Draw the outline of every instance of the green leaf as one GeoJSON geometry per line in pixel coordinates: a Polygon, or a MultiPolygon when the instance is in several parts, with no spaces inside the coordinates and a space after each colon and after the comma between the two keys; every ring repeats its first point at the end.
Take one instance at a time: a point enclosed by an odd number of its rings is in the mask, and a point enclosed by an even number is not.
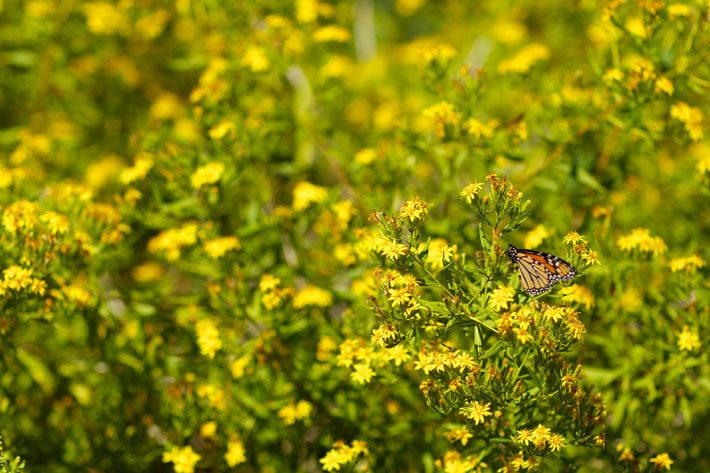
{"type": "Polygon", "coordinates": [[[54,391],[56,386],[56,381],[55,376],[52,372],[41,359],[21,348],[17,348],[17,357],[29,372],[30,375],[33,379],[41,388],[44,394],[47,396],[51,395],[54,391]]]}

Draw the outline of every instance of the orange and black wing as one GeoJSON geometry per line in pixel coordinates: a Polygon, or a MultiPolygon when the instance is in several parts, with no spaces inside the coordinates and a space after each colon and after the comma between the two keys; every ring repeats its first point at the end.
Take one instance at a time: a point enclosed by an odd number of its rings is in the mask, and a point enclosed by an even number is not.
{"type": "Polygon", "coordinates": [[[554,284],[561,281],[568,281],[575,277],[577,273],[574,267],[566,261],[553,255],[543,252],[533,250],[519,249],[509,245],[506,251],[511,260],[516,264],[520,275],[521,285],[525,292],[531,295],[539,295],[549,291],[554,284]]]}

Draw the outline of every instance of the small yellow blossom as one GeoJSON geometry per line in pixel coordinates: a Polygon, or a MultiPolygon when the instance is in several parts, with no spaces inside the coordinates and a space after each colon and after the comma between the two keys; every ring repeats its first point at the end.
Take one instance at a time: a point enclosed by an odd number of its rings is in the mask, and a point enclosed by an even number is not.
{"type": "Polygon", "coordinates": [[[70,285],[62,288],[62,292],[66,297],[69,300],[81,307],[87,306],[91,301],[92,297],[90,292],[84,287],[77,282],[75,282],[70,285]]]}
{"type": "Polygon", "coordinates": [[[624,461],[630,461],[628,462],[634,461],[635,457],[634,457],[633,453],[629,447],[622,444],[618,444],[616,448],[619,453],[619,455],[618,460],[623,462],[624,461]]]}
{"type": "Polygon", "coordinates": [[[516,74],[521,74],[527,72],[535,63],[546,60],[550,57],[550,51],[545,45],[538,43],[534,43],[525,47],[509,59],[500,62],[498,66],[498,72],[501,74],[507,74],[511,73],[516,74]]]}
{"type": "Polygon", "coordinates": [[[318,16],[318,0],[296,0],[295,4],[296,8],[296,19],[300,24],[310,23],[314,22],[318,16]]]}
{"type": "Polygon", "coordinates": [[[444,101],[429,107],[422,111],[422,115],[428,122],[428,129],[434,132],[437,137],[441,138],[445,136],[447,128],[458,124],[460,120],[460,114],[455,111],[454,107],[451,103],[444,101]]]}
{"type": "Polygon", "coordinates": [[[451,428],[446,434],[447,440],[453,443],[459,441],[462,446],[466,446],[469,440],[473,438],[473,434],[469,431],[467,427],[463,426],[457,426],[451,428]]]}
{"type": "Polygon", "coordinates": [[[588,309],[594,306],[594,297],[590,290],[585,287],[578,284],[573,284],[569,286],[561,288],[560,291],[563,301],[568,302],[577,303],[584,306],[588,309]]]}
{"type": "Polygon", "coordinates": [[[264,274],[261,278],[259,284],[259,290],[263,292],[269,291],[274,289],[278,287],[281,283],[281,279],[277,277],[268,274],[264,274]]]}
{"type": "Polygon", "coordinates": [[[367,443],[363,441],[355,440],[349,445],[342,441],[338,441],[333,444],[333,448],[327,452],[325,456],[319,460],[323,466],[323,470],[328,471],[340,470],[340,467],[345,464],[350,462],[360,455],[368,456],[369,452],[367,443]]]}
{"type": "Polygon", "coordinates": [[[293,189],[293,201],[292,206],[294,210],[299,211],[304,210],[313,204],[321,202],[327,198],[328,192],[325,187],[319,186],[306,181],[299,181],[293,189]]]}
{"type": "Polygon", "coordinates": [[[700,157],[698,160],[696,167],[698,175],[702,178],[707,174],[710,174],[710,154],[700,157]]]}
{"type": "Polygon", "coordinates": [[[669,19],[674,20],[677,18],[689,17],[691,14],[691,10],[689,6],[685,4],[678,3],[669,4],[666,10],[669,18],[669,19]]]}
{"type": "Polygon", "coordinates": [[[224,172],[224,164],[220,162],[213,162],[198,168],[190,177],[192,188],[199,189],[208,184],[214,184],[220,180],[224,172]]]}
{"type": "Polygon", "coordinates": [[[620,82],[624,77],[624,73],[620,70],[616,68],[610,68],[603,74],[602,79],[607,85],[611,85],[614,82],[620,82]]]}
{"type": "Polygon", "coordinates": [[[372,369],[368,363],[358,363],[353,365],[353,372],[351,373],[351,377],[353,381],[359,384],[366,384],[370,382],[373,377],[374,377],[375,373],[372,369]]]}
{"type": "Polygon", "coordinates": [[[642,18],[638,17],[632,17],[626,20],[625,26],[626,30],[633,35],[641,38],[645,38],[648,36],[648,32],[642,18]]]}
{"type": "Polygon", "coordinates": [[[39,206],[35,203],[24,200],[20,200],[9,205],[4,211],[2,217],[2,222],[5,229],[10,233],[14,233],[20,230],[27,232],[34,228],[38,219],[39,206]]]}
{"type": "Polygon", "coordinates": [[[228,120],[222,120],[220,123],[212,127],[208,132],[208,136],[214,140],[221,140],[226,136],[233,133],[235,129],[235,125],[232,121],[228,120]]]}
{"type": "Polygon", "coordinates": [[[663,240],[659,237],[651,237],[649,229],[638,228],[633,230],[630,234],[617,238],[617,245],[622,250],[630,252],[635,249],[637,249],[642,252],[651,253],[655,256],[663,254],[667,248],[663,240]]]}
{"type": "Polygon", "coordinates": [[[447,264],[456,258],[457,245],[449,246],[446,241],[447,240],[437,238],[430,241],[426,258],[425,263],[435,271],[438,271],[444,268],[446,264],[447,264]]]}
{"type": "Polygon", "coordinates": [[[399,334],[395,326],[391,324],[383,324],[373,330],[371,337],[371,343],[376,346],[381,347],[385,347],[386,343],[389,341],[395,340],[399,335],[399,334]]]}
{"type": "Polygon", "coordinates": [[[410,200],[406,201],[402,206],[399,212],[399,217],[404,220],[408,220],[412,222],[422,219],[428,212],[428,204],[420,198],[416,196],[410,200]]]}
{"type": "Polygon", "coordinates": [[[564,239],[563,237],[563,242],[567,244],[574,245],[578,243],[583,243],[585,242],[585,238],[576,232],[572,231],[565,235],[564,239]]]}
{"type": "Polygon", "coordinates": [[[355,161],[360,164],[365,165],[369,165],[375,160],[377,156],[377,152],[372,148],[365,148],[358,151],[355,155],[355,161]]]}
{"type": "Polygon", "coordinates": [[[380,247],[379,252],[383,255],[392,260],[396,260],[407,253],[408,249],[406,245],[396,242],[387,238],[383,238],[383,241],[380,242],[380,247]]]}
{"type": "Polygon", "coordinates": [[[227,451],[224,456],[224,458],[230,468],[232,468],[239,464],[243,463],[247,461],[245,448],[243,442],[237,438],[233,438],[235,439],[230,439],[227,445],[227,451]]]}
{"type": "Polygon", "coordinates": [[[215,438],[218,426],[217,422],[213,421],[210,421],[203,424],[200,429],[200,435],[204,438],[215,438]]]}
{"type": "Polygon", "coordinates": [[[119,178],[123,184],[129,184],[135,181],[143,179],[153,167],[154,164],[152,159],[144,154],[136,158],[134,165],[130,168],[127,168],[122,171],[119,178]]]}
{"type": "Polygon", "coordinates": [[[241,247],[239,240],[233,236],[229,236],[225,237],[221,237],[205,241],[203,245],[204,250],[210,258],[217,259],[221,257],[229,251],[234,250],[239,250],[241,247]]]}
{"type": "Polygon", "coordinates": [[[473,181],[469,183],[460,193],[460,196],[465,198],[468,204],[471,204],[482,188],[484,184],[473,181]]]}
{"type": "Polygon", "coordinates": [[[232,361],[229,366],[230,371],[234,379],[238,379],[244,376],[247,367],[251,361],[251,357],[249,355],[245,355],[232,361]]]}
{"type": "Polygon", "coordinates": [[[669,265],[672,272],[685,271],[693,273],[697,270],[705,266],[705,261],[698,255],[695,254],[688,257],[675,258],[670,261],[669,265]]]}
{"type": "Polygon", "coordinates": [[[332,304],[332,296],[330,292],[312,285],[307,285],[294,296],[293,303],[293,308],[300,309],[308,306],[327,307],[332,304]]]}
{"type": "Polygon", "coordinates": [[[172,93],[166,93],[164,92],[156,97],[150,107],[149,112],[151,116],[159,120],[175,119],[184,115],[184,108],[178,96],[172,93]]]}
{"type": "Polygon", "coordinates": [[[489,121],[488,124],[484,124],[479,121],[475,119],[471,118],[464,122],[463,126],[467,133],[472,136],[476,138],[490,138],[493,136],[494,132],[497,122],[493,120],[489,121]]]}
{"type": "Polygon", "coordinates": [[[188,223],[179,228],[169,229],[162,232],[148,242],[148,250],[153,253],[164,253],[169,261],[174,261],[178,259],[183,248],[197,243],[197,234],[198,228],[196,223],[188,223]]]}
{"type": "Polygon", "coordinates": [[[695,331],[690,330],[690,328],[686,325],[678,336],[677,344],[680,350],[693,351],[701,347],[700,339],[698,333],[695,331]]]}
{"type": "Polygon", "coordinates": [[[655,464],[656,469],[659,470],[665,469],[669,471],[671,470],[671,467],[674,462],[667,453],[661,453],[650,459],[649,462],[655,464]]]}
{"type": "Polygon", "coordinates": [[[292,402],[282,408],[278,412],[278,416],[281,417],[286,425],[292,425],[297,421],[310,417],[312,410],[312,405],[309,401],[301,400],[297,402],[292,402]]]}
{"type": "Polygon", "coordinates": [[[558,434],[551,434],[548,440],[548,444],[551,451],[560,451],[565,445],[565,438],[558,434]]]}
{"type": "Polygon", "coordinates": [[[154,262],[146,262],[134,268],[131,273],[132,277],[138,282],[145,283],[159,280],[164,276],[165,270],[162,265],[154,262]]]}
{"type": "Polygon", "coordinates": [[[658,77],[655,82],[654,87],[654,93],[659,94],[664,93],[669,96],[673,95],[674,91],[674,87],[671,80],[665,77],[658,77]]]}
{"type": "Polygon", "coordinates": [[[120,7],[109,2],[100,1],[88,3],[84,5],[84,10],[88,27],[93,33],[105,35],[120,34],[127,34],[130,30],[130,22],[125,12],[120,7]]]}
{"type": "Polygon", "coordinates": [[[242,64],[253,72],[262,72],[268,70],[270,63],[269,59],[264,48],[258,46],[250,45],[243,54],[241,61],[242,64]]]}
{"type": "Polygon", "coordinates": [[[170,14],[167,10],[161,9],[139,19],[136,23],[135,28],[136,32],[145,39],[150,40],[157,38],[163,31],[168,20],[169,20],[170,14]]]}
{"type": "Polygon", "coordinates": [[[502,286],[493,290],[490,297],[490,304],[495,310],[508,309],[508,303],[513,301],[514,296],[515,292],[514,288],[506,286],[502,286]]]}
{"type": "Polygon", "coordinates": [[[338,25],[328,25],[317,29],[313,34],[313,40],[317,42],[337,42],[341,43],[349,41],[351,37],[350,31],[338,25]]]}
{"type": "Polygon", "coordinates": [[[460,409],[460,413],[465,417],[474,421],[475,424],[477,425],[484,422],[485,417],[492,415],[490,408],[490,403],[481,403],[477,401],[471,401],[465,406],[460,409]]]}
{"type": "Polygon", "coordinates": [[[553,232],[545,227],[544,225],[540,224],[526,234],[524,241],[524,246],[528,248],[535,248],[539,246],[544,240],[553,234],[553,232]]]}
{"type": "Polygon", "coordinates": [[[692,141],[697,141],[703,138],[702,124],[703,118],[701,110],[699,108],[690,106],[684,102],[679,102],[671,106],[670,112],[670,116],[683,124],[692,141]]]}
{"type": "Polygon", "coordinates": [[[190,445],[182,448],[175,446],[168,452],[164,452],[161,460],[165,463],[173,462],[174,468],[175,473],[193,473],[196,464],[201,460],[201,456],[194,451],[190,445]]]}
{"type": "Polygon", "coordinates": [[[222,342],[219,335],[219,329],[211,320],[204,319],[197,322],[195,328],[197,335],[197,341],[201,354],[206,356],[212,360],[215,356],[216,352],[222,348],[222,342]]]}

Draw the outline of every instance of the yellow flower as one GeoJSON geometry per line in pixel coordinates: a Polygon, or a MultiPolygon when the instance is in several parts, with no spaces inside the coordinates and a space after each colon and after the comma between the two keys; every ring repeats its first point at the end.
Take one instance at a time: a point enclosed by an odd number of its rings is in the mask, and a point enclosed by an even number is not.
{"type": "Polygon", "coordinates": [[[673,84],[671,80],[665,77],[660,77],[656,79],[654,87],[654,92],[657,94],[665,93],[667,95],[671,96],[674,92],[674,88],[673,84]]]}
{"type": "Polygon", "coordinates": [[[312,410],[312,405],[307,401],[301,399],[298,403],[292,402],[280,409],[277,414],[281,417],[286,425],[292,425],[297,421],[310,417],[312,410]]]}
{"type": "Polygon", "coordinates": [[[448,246],[446,240],[438,238],[430,241],[425,263],[431,267],[434,271],[438,271],[444,268],[445,265],[455,259],[455,254],[457,249],[456,245],[452,246],[448,246]]]}
{"type": "Polygon", "coordinates": [[[506,286],[502,286],[493,290],[490,297],[490,305],[496,310],[507,309],[509,302],[512,302],[515,294],[514,288],[506,286]]]}
{"type": "Polygon", "coordinates": [[[504,44],[509,45],[517,44],[524,40],[528,35],[528,29],[523,23],[513,20],[503,20],[497,22],[493,27],[493,33],[497,40],[504,44]]]}
{"type": "Polygon", "coordinates": [[[567,244],[574,245],[578,243],[583,243],[585,242],[585,238],[574,231],[571,231],[573,232],[569,232],[563,239],[563,242],[567,244]]]}
{"type": "Polygon", "coordinates": [[[469,440],[473,438],[473,434],[469,431],[467,427],[463,426],[452,427],[446,434],[447,440],[453,443],[459,441],[462,446],[466,446],[469,440]]]}
{"type": "Polygon", "coordinates": [[[154,262],[146,262],[134,268],[131,273],[132,277],[137,281],[143,283],[154,281],[156,281],[162,278],[165,272],[163,266],[154,262]]]}
{"type": "Polygon", "coordinates": [[[297,22],[302,24],[309,23],[313,23],[317,19],[318,15],[318,0],[296,0],[296,18],[297,22]]]}
{"type": "Polygon", "coordinates": [[[689,17],[691,13],[691,9],[688,5],[679,3],[675,3],[667,6],[667,12],[670,20],[674,20],[681,17],[689,17]]]}
{"type": "Polygon", "coordinates": [[[127,34],[130,30],[130,23],[128,18],[125,13],[117,6],[108,2],[101,1],[84,4],[84,10],[89,30],[97,34],[111,35],[116,33],[121,34],[127,34]]]}
{"type": "Polygon", "coordinates": [[[38,219],[37,215],[39,211],[39,207],[36,203],[23,200],[11,204],[3,211],[2,222],[4,227],[9,233],[14,233],[20,230],[27,232],[34,228],[38,219]]]}
{"type": "Polygon", "coordinates": [[[429,107],[422,111],[422,115],[428,122],[428,129],[434,132],[437,137],[444,137],[446,132],[446,127],[458,124],[460,120],[460,114],[455,111],[454,107],[451,103],[444,101],[429,107]]]}
{"type": "Polygon", "coordinates": [[[231,374],[234,379],[238,379],[244,376],[247,367],[251,361],[250,356],[246,355],[232,361],[229,366],[231,374]]]}
{"type": "Polygon", "coordinates": [[[406,201],[402,206],[399,212],[399,217],[404,220],[409,219],[410,223],[422,219],[428,212],[427,203],[420,198],[416,196],[410,200],[406,201]]]}
{"type": "Polygon", "coordinates": [[[482,188],[484,184],[473,181],[468,184],[460,193],[460,196],[465,198],[468,204],[471,204],[482,188]]]}
{"type": "Polygon", "coordinates": [[[548,439],[549,447],[551,451],[560,451],[565,445],[565,438],[558,434],[552,434],[548,439]]]}
{"type": "Polygon", "coordinates": [[[657,455],[649,460],[650,463],[654,463],[656,468],[660,470],[665,468],[667,470],[671,470],[671,466],[674,462],[667,453],[662,453],[657,455]]]}
{"type": "Polygon", "coordinates": [[[149,112],[151,116],[159,120],[163,120],[174,119],[184,115],[184,108],[178,96],[172,93],[163,92],[154,99],[152,104],[151,104],[149,112]]]}
{"type": "Polygon", "coordinates": [[[304,210],[314,203],[318,203],[323,201],[327,198],[328,192],[325,187],[319,186],[306,181],[300,181],[295,186],[293,190],[293,201],[292,206],[294,210],[299,211],[304,210]]]}
{"type": "Polygon", "coordinates": [[[425,2],[425,0],[396,0],[395,5],[395,9],[397,13],[403,16],[410,16],[414,14],[425,2]]]}
{"type": "Polygon", "coordinates": [[[648,229],[638,228],[633,230],[630,234],[617,238],[617,245],[622,250],[630,252],[635,249],[637,249],[642,252],[651,253],[655,256],[662,254],[666,251],[667,248],[663,240],[659,237],[651,237],[648,229]]]}
{"type": "Polygon", "coordinates": [[[392,260],[396,260],[407,253],[408,247],[405,245],[394,241],[384,237],[382,242],[381,240],[379,247],[380,247],[379,252],[383,255],[392,260]]]}
{"type": "Polygon", "coordinates": [[[262,47],[252,45],[247,48],[243,55],[241,62],[242,64],[253,72],[262,72],[267,70],[270,65],[269,59],[265,51],[262,47]]]}
{"type": "Polygon", "coordinates": [[[695,254],[688,257],[675,258],[670,261],[669,265],[672,272],[676,272],[684,270],[688,272],[695,273],[697,269],[701,268],[705,266],[705,261],[698,255],[695,254]]]}
{"type": "Polygon", "coordinates": [[[535,63],[548,59],[550,55],[550,51],[545,45],[538,43],[533,43],[523,48],[519,52],[509,59],[500,62],[498,66],[498,72],[501,74],[515,73],[520,74],[527,72],[535,63]]]}
{"type": "Polygon", "coordinates": [[[647,38],[648,34],[646,27],[643,21],[640,17],[632,17],[627,20],[625,24],[626,30],[633,35],[642,38],[647,38]]]}
{"type": "Polygon", "coordinates": [[[195,465],[200,461],[201,457],[200,455],[193,451],[192,446],[187,446],[182,448],[175,446],[168,452],[164,452],[161,460],[165,463],[173,462],[175,473],[193,473],[195,465]]]}
{"type": "Polygon", "coordinates": [[[699,158],[696,167],[698,174],[701,178],[710,173],[710,154],[699,158]]]}
{"type": "Polygon", "coordinates": [[[224,164],[220,162],[213,162],[199,168],[191,175],[191,184],[193,188],[198,189],[208,184],[213,184],[219,181],[224,171],[224,164]]]}
{"type": "Polygon", "coordinates": [[[338,25],[329,25],[318,28],[313,34],[313,40],[317,42],[346,42],[350,40],[351,36],[350,32],[346,29],[338,25]]]}
{"type": "Polygon", "coordinates": [[[573,284],[569,286],[561,288],[560,292],[562,295],[562,300],[568,302],[577,303],[584,306],[588,309],[594,306],[594,297],[590,290],[578,284],[573,284]]]}
{"type": "Polygon", "coordinates": [[[197,322],[195,327],[197,336],[197,342],[200,349],[200,353],[211,359],[215,357],[216,352],[222,348],[222,342],[219,336],[219,329],[211,320],[204,319],[197,322]]]}
{"type": "Polygon", "coordinates": [[[603,74],[602,79],[607,85],[611,85],[614,82],[620,82],[624,77],[624,73],[620,70],[616,68],[610,68],[603,74]]]}
{"type": "Polygon", "coordinates": [[[217,428],[218,426],[217,422],[213,421],[210,421],[203,424],[200,429],[200,435],[204,438],[212,438],[216,437],[217,428]]]}
{"type": "Polygon", "coordinates": [[[400,335],[394,325],[390,324],[382,324],[373,330],[371,337],[371,343],[376,346],[380,347],[384,347],[388,341],[394,340],[400,335]]]}
{"type": "Polygon", "coordinates": [[[224,391],[218,384],[205,384],[198,386],[197,391],[198,398],[206,399],[209,405],[214,408],[221,411],[226,408],[226,400],[224,391]]]}
{"type": "Polygon", "coordinates": [[[435,460],[438,467],[443,467],[443,473],[466,473],[485,470],[488,466],[488,465],[480,461],[478,457],[474,456],[464,456],[460,453],[456,451],[447,451],[444,456],[443,460],[435,460]]]}
{"type": "Polygon", "coordinates": [[[490,403],[480,403],[477,401],[472,401],[465,406],[460,409],[460,413],[465,417],[474,421],[475,424],[477,425],[484,422],[485,417],[492,415],[490,408],[490,403]]]}
{"type": "Polygon", "coordinates": [[[77,282],[75,282],[70,285],[62,288],[62,293],[71,301],[82,307],[88,305],[91,301],[92,298],[91,293],[77,282]]]}
{"type": "Polygon", "coordinates": [[[164,230],[148,242],[148,250],[153,253],[165,253],[166,257],[169,261],[174,261],[179,258],[182,248],[193,245],[197,242],[197,224],[193,223],[188,223],[179,228],[164,230]]]}
{"type": "Polygon", "coordinates": [[[228,236],[226,237],[221,237],[209,240],[203,243],[203,247],[208,256],[213,259],[218,259],[231,250],[238,250],[241,248],[239,240],[233,236],[228,236]]]}
{"type": "Polygon", "coordinates": [[[697,349],[701,348],[700,338],[697,332],[693,331],[686,325],[678,336],[677,344],[680,350],[693,351],[697,349]]]}
{"type": "Polygon", "coordinates": [[[222,120],[220,123],[212,127],[208,132],[209,137],[215,140],[220,140],[229,134],[234,133],[235,126],[233,122],[229,120],[222,120]]]}
{"type": "Polygon", "coordinates": [[[360,164],[364,165],[368,165],[372,163],[377,157],[377,153],[374,149],[370,148],[365,148],[358,151],[355,155],[355,161],[360,164]]]}
{"type": "Polygon", "coordinates": [[[524,445],[528,445],[533,442],[533,435],[531,429],[519,429],[516,434],[514,440],[518,443],[524,445]]]}
{"type": "Polygon", "coordinates": [[[154,164],[152,159],[146,154],[141,154],[136,159],[133,167],[124,169],[121,173],[119,178],[123,184],[129,184],[135,181],[145,178],[148,173],[152,168],[154,164]]]}
{"type": "Polygon", "coordinates": [[[332,296],[330,292],[312,285],[307,285],[296,294],[293,300],[293,308],[300,309],[308,306],[327,307],[332,304],[332,296]]]}
{"type": "Polygon", "coordinates": [[[358,363],[353,365],[353,372],[351,373],[351,377],[356,383],[361,384],[365,384],[370,382],[373,377],[374,377],[375,373],[370,366],[369,363],[358,363]]]}
{"type": "Polygon", "coordinates": [[[135,28],[136,32],[145,39],[150,40],[157,38],[163,31],[168,20],[169,20],[170,14],[167,10],[161,9],[139,19],[136,23],[135,28]]]}
{"type": "Polygon", "coordinates": [[[360,455],[368,455],[369,451],[367,443],[363,441],[354,440],[350,446],[342,441],[335,442],[332,449],[326,453],[324,457],[320,459],[320,463],[323,464],[323,469],[326,471],[340,470],[341,466],[353,460],[360,455]]]}
{"type": "Polygon", "coordinates": [[[544,225],[540,224],[532,230],[528,232],[524,240],[524,246],[528,248],[535,248],[539,246],[545,239],[552,235],[553,232],[547,229],[544,225]]]}
{"type": "Polygon", "coordinates": [[[670,113],[671,117],[682,122],[692,141],[697,141],[703,138],[702,122],[703,120],[702,112],[699,108],[690,106],[684,102],[679,102],[671,106],[670,113]]]}
{"type": "Polygon", "coordinates": [[[476,138],[490,138],[494,135],[494,130],[497,124],[497,122],[493,120],[489,121],[488,124],[484,124],[479,121],[475,119],[471,118],[464,122],[463,126],[467,133],[476,138]]]}
{"type": "Polygon", "coordinates": [[[240,439],[236,438],[229,441],[227,447],[227,451],[224,456],[224,458],[230,468],[232,468],[239,464],[246,462],[246,452],[243,443],[240,439]]]}

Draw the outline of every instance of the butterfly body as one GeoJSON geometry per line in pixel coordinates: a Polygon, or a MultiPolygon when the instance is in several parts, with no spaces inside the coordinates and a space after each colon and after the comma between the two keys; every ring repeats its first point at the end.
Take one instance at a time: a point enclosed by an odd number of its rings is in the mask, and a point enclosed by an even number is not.
{"type": "Polygon", "coordinates": [[[521,249],[517,248],[512,245],[508,245],[506,252],[513,263],[517,266],[523,290],[530,295],[540,295],[550,290],[554,284],[563,281],[568,281],[574,278],[577,274],[576,269],[568,262],[558,257],[544,252],[526,249],[521,249]]]}

